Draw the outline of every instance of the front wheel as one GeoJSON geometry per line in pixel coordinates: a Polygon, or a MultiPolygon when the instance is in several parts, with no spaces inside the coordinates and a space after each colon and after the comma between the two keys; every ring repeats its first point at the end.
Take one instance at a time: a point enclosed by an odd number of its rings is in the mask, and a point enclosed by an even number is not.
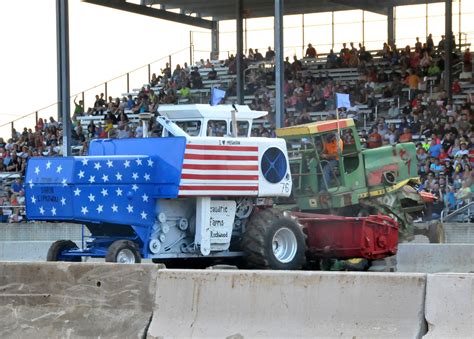
{"type": "Polygon", "coordinates": [[[73,241],[69,240],[58,240],[53,243],[50,247],[47,254],[47,261],[60,261],[77,262],[81,262],[81,256],[62,256],[62,252],[64,251],[78,249],[78,247],[73,241]]]}
{"type": "Polygon", "coordinates": [[[141,257],[138,251],[134,242],[127,240],[117,240],[110,245],[107,252],[105,259],[106,262],[110,262],[128,264],[141,263],[141,257]]]}
{"type": "Polygon", "coordinates": [[[285,217],[281,211],[274,209],[266,209],[261,211],[257,211],[251,218],[248,223],[242,241],[243,250],[248,254],[247,261],[248,265],[257,268],[265,268],[283,270],[297,270],[302,268],[305,260],[305,239],[301,227],[297,222],[290,218],[285,217]]]}

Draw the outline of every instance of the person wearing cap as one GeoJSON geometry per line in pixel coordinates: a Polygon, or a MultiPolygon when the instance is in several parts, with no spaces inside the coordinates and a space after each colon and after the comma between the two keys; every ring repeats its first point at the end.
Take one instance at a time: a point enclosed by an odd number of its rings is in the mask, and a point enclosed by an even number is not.
{"type": "Polygon", "coordinates": [[[465,155],[469,155],[469,151],[467,147],[467,142],[463,140],[463,141],[460,142],[460,149],[456,152],[454,156],[457,157],[461,157],[465,155]]]}

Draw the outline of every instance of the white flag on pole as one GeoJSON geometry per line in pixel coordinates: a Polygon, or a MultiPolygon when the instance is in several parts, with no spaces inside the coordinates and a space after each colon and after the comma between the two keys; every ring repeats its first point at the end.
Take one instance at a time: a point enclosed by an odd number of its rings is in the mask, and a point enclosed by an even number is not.
{"type": "Polygon", "coordinates": [[[337,108],[344,108],[342,107],[349,109],[351,106],[349,94],[340,93],[336,93],[336,96],[337,108]]]}

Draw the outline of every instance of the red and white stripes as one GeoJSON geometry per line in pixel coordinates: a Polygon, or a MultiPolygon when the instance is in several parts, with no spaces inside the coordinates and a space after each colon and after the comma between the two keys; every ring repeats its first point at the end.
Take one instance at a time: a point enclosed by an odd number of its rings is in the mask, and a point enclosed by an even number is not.
{"type": "Polygon", "coordinates": [[[179,196],[256,196],[258,192],[258,146],[216,145],[194,144],[187,144],[185,152],[181,180],[180,185],[179,196]]]}

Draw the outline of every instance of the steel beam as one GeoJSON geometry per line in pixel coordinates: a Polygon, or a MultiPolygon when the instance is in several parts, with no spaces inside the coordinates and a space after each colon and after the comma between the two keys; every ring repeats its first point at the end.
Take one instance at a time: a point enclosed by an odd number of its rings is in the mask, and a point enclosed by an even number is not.
{"type": "Polygon", "coordinates": [[[395,7],[393,6],[388,6],[387,9],[387,38],[388,42],[391,46],[396,44],[396,26],[395,7]]]}
{"type": "Polygon", "coordinates": [[[219,58],[219,50],[220,52],[219,43],[219,22],[217,21],[213,21],[213,27],[211,30],[211,59],[214,60],[218,60],[219,58]]]}
{"type": "Polygon", "coordinates": [[[446,39],[445,46],[445,89],[447,93],[448,100],[452,100],[452,66],[453,44],[452,35],[453,37],[452,28],[452,0],[445,0],[445,35],[446,39]]]}
{"type": "Polygon", "coordinates": [[[69,49],[68,0],[56,0],[56,19],[57,41],[57,74],[58,84],[58,121],[60,116],[62,116],[63,138],[63,156],[71,156],[71,129],[70,106],[70,93],[69,70],[69,49]]]}
{"type": "Polygon", "coordinates": [[[237,102],[240,106],[244,104],[244,89],[243,54],[243,0],[236,0],[236,30],[237,40],[236,63],[237,87],[237,102]]]}
{"type": "Polygon", "coordinates": [[[194,26],[203,28],[208,29],[212,29],[212,21],[199,18],[176,13],[160,9],[153,8],[131,3],[121,0],[81,0],[84,2],[116,9],[147,16],[194,26]]]}
{"type": "Polygon", "coordinates": [[[283,18],[284,0],[275,0],[274,28],[275,70],[275,91],[276,89],[275,97],[275,123],[277,128],[285,127],[284,126],[284,57],[283,18]]]}

